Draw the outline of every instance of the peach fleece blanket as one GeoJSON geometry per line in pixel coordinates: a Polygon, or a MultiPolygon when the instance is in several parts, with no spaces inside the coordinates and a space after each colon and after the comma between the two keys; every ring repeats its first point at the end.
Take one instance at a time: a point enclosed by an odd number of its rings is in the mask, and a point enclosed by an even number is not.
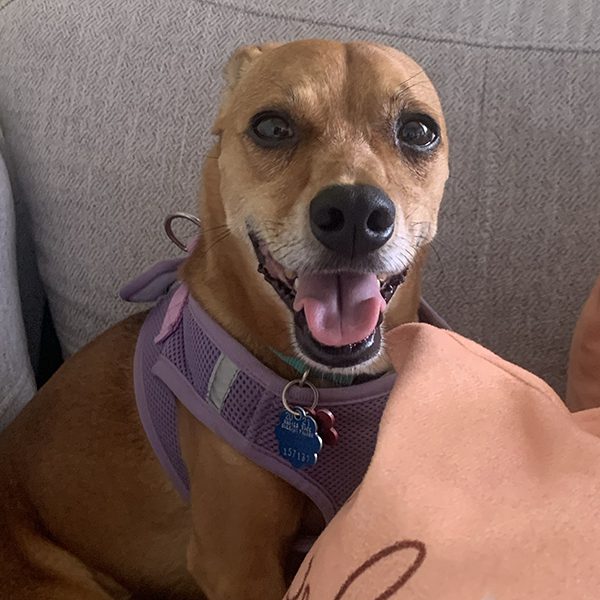
{"type": "Polygon", "coordinates": [[[456,334],[420,324],[405,325],[392,332],[390,350],[398,377],[381,425],[376,451],[363,483],[317,541],[301,567],[285,600],[383,600],[388,598],[446,600],[600,600],[600,438],[600,409],[591,408],[600,404],[600,279],[584,308],[573,341],[568,398],[571,407],[588,409],[572,415],[555,393],[537,377],[505,361],[479,345],[456,334]]]}

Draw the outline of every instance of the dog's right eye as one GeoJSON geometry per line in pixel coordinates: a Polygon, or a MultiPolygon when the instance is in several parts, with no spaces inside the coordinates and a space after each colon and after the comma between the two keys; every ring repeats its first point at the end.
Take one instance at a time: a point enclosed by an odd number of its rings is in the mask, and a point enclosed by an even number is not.
{"type": "Polygon", "coordinates": [[[261,146],[270,148],[279,146],[283,144],[287,144],[295,140],[296,136],[293,126],[289,118],[282,114],[271,112],[261,113],[252,118],[248,133],[255,143],[261,146]]]}

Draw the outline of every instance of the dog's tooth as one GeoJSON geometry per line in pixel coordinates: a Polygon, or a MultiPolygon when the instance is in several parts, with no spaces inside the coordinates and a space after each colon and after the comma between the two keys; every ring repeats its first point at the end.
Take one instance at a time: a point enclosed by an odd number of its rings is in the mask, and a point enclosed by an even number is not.
{"type": "Polygon", "coordinates": [[[289,280],[293,280],[296,276],[296,273],[290,269],[285,269],[284,273],[286,278],[289,280]]]}
{"type": "Polygon", "coordinates": [[[296,290],[297,290],[298,286],[298,280],[296,277],[293,282],[293,289],[296,290]]]}
{"type": "Polygon", "coordinates": [[[379,274],[378,276],[377,274],[377,279],[382,283],[384,283],[386,280],[386,276],[383,274],[379,274]]]}

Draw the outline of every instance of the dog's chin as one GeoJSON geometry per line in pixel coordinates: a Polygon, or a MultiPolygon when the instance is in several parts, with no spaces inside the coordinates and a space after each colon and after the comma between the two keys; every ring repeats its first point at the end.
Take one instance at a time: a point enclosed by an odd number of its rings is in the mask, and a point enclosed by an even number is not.
{"type": "MultiPolygon", "coordinates": [[[[330,345],[317,339],[311,329],[305,310],[297,306],[296,299],[298,279],[297,274],[288,270],[272,256],[266,244],[255,234],[250,233],[250,238],[256,254],[259,271],[276,292],[281,300],[290,310],[296,353],[307,365],[323,372],[354,375],[374,375],[376,370],[382,367],[384,362],[382,358],[383,353],[382,332],[383,312],[379,312],[377,320],[362,339],[355,339],[348,343],[330,345]]],[[[387,304],[404,281],[407,273],[406,269],[400,273],[381,275],[377,276],[382,305],[387,304]]],[[[348,276],[360,276],[360,273],[352,273],[348,276]]]]}

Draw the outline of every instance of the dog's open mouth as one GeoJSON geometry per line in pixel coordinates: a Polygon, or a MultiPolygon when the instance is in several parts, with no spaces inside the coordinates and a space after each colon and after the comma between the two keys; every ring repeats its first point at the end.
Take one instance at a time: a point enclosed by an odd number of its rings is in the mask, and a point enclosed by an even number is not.
{"type": "Polygon", "coordinates": [[[250,235],[258,260],[258,270],[275,290],[283,301],[293,313],[296,339],[301,351],[310,359],[318,364],[333,368],[348,368],[367,362],[379,353],[381,346],[381,336],[380,327],[385,309],[398,287],[404,282],[406,271],[394,275],[358,272],[320,272],[299,274],[285,269],[270,253],[267,245],[255,236],[250,235]]]}

